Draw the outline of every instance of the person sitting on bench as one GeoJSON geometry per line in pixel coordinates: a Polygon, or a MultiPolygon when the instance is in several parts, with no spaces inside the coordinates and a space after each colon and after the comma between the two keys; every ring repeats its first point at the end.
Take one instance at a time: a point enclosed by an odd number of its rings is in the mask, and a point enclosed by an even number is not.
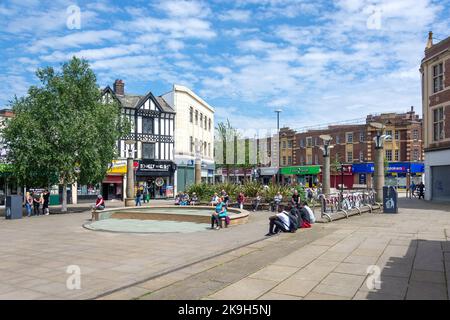
{"type": "Polygon", "coordinates": [[[97,198],[95,205],[92,205],[92,222],[94,219],[94,213],[98,210],[104,210],[105,208],[105,202],[102,196],[103,195],[98,195],[97,198]]]}

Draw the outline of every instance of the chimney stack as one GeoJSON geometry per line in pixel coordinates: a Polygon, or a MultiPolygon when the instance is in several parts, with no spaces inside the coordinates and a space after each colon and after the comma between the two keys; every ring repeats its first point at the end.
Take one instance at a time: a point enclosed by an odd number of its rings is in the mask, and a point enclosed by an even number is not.
{"type": "Polygon", "coordinates": [[[428,40],[427,42],[426,49],[430,49],[433,45],[433,35],[432,31],[429,31],[428,40]]]}
{"type": "Polygon", "coordinates": [[[120,95],[124,95],[124,89],[125,83],[120,79],[116,79],[113,86],[113,91],[114,89],[115,94],[120,95]]]}

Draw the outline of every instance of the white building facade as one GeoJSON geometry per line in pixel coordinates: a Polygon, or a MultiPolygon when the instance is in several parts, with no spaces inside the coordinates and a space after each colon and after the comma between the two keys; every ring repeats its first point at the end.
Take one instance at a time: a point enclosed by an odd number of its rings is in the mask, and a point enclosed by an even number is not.
{"type": "Polygon", "coordinates": [[[187,87],[179,85],[174,85],[172,90],[161,96],[176,113],[175,122],[175,141],[174,160],[177,166],[177,171],[175,175],[176,182],[175,183],[176,188],[175,192],[182,191],[195,182],[195,168],[194,166],[196,157],[201,158],[202,168],[201,176],[203,182],[213,183],[214,179],[214,108],[187,87]]]}

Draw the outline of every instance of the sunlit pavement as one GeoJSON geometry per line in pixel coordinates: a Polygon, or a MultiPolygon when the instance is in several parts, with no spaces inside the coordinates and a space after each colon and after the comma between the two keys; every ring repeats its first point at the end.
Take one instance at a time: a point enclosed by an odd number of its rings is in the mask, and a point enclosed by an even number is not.
{"type": "Polygon", "coordinates": [[[0,220],[0,240],[3,244],[0,248],[0,299],[199,299],[418,299],[447,299],[449,293],[446,284],[450,274],[450,247],[448,242],[450,234],[450,204],[431,204],[416,199],[412,200],[401,198],[399,214],[366,214],[326,224],[315,224],[312,229],[266,238],[268,212],[253,213],[248,224],[221,230],[210,230],[181,234],[128,234],[90,231],[81,227],[90,217],[89,213],[42,216],[10,221],[0,220]],[[73,274],[67,272],[70,265],[79,266],[81,273],[81,289],[73,289],[73,274]]]}

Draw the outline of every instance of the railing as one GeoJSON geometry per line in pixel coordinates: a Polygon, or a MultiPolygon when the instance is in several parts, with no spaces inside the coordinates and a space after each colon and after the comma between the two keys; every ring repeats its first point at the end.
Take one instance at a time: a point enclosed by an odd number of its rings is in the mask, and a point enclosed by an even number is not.
{"type": "Polygon", "coordinates": [[[347,219],[350,213],[360,214],[364,211],[368,211],[372,212],[375,204],[376,206],[375,195],[375,190],[370,190],[368,191],[348,191],[341,193],[336,193],[328,195],[321,194],[319,197],[321,204],[321,214],[322,218],[326,218],[330,221],[334,220],[333,219],[332,215],[339,214],[343,214],[347,219]]]}

